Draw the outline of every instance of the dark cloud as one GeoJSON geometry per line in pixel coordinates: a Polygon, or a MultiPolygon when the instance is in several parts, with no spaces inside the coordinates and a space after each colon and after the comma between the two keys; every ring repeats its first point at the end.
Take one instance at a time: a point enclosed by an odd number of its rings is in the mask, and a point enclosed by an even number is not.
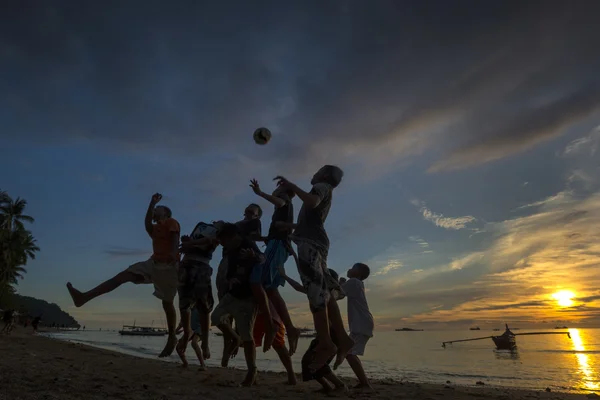
{"type": "Polygon", "coordinates": [[[540,301],[529,301],[523,302],[510,304],[494,305],[481,307],[469,308],[463,311],[471,311],[475,312],[488,311],[511,310],[522,308],[528,308],[547,307],[548,302],[540,301]]]}
{"type": "Polygon", "coordinates": [[[570,125],[592,114],[599,104],[600,34],[596,19],[600,2],[510,2],[444,1],[404,2],[318,1],[287,2],[191,1],[170,5],[157,1],[146,1],[143,7],[131,2],[45,2],[31,1],[9,1],[0,16],[0,114],[2,139],[61,141],[88,139],[111,150],[166,149],[182,156],[192,156],[217,150],[240,153],[252,160],[267,158],[302,173],[315,168],[312,164],[331,160],[346,164],[395,160],[433,147],[448,155],[431,168],[438,171],[494,160],[562,133],[570,125]],[[274,128],[273,144],[260,151],[251,144],[251,131],[262,124],[274,128]]]}

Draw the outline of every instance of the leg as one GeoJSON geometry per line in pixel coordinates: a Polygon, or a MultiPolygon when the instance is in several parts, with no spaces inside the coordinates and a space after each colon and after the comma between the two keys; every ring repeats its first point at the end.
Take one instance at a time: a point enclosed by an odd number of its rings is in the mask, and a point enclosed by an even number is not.
{"type": "Polygon", "coordinates": [[[291,357],[295,353],[300,334],[300,331],[293,325],[286,303],[279,292],[276,288],[274,289],[268,289],[266,292],[269,299],[272,303],[275,309],[276,310],[285,326],[287,333],[289,345],[289,353],[291,357]]]}
{"type": "Polygon", "coordinates": [[[335,391],[346,392],[347,388],[345,384],[332,372],[323,377],[328,381],[331,382],[335,387],[335,391]]]}
{"type": "Polygon", "coordinates": [[[210,313],[199,309],[199,319],[201,330],[201,346],[204,359],[210,359],[209,339],[210,313]]]}
{"type": "Polygon", "coordinates": [[[200,366],[199,370],[204,371],[206,370],[206,367],[202,350],[198,344],[199,338],[197,334],[194,334],[192,338],[191,345],[194,351],[195,352],[200,364],[200,366]]]}
{"type": "Polygon", "coordinates": [[[322,388],[316,392],[321,393],[327,394],[333,391],[334,389],[328,382],[328,381],[323,378],[317,378],[316,381],[322,385],[322,388]]]}
{"type": "Polygon", "coordinates": [[[175,307],[172,301],[167,301],[163,300],[162,302],[166,317],[167,321],[168,331],[169,333],[167,343],[164,348],[158,357],[166,357],[170,356],[175,349],[177,344],[176,327],[176,316],[177,318],[175,307]]]}
{"type": "Polygon", "coordinates": [[[368,379],[365,373],[361,362],[357,355],[348,354],[346,360],[347,358],[348,363],[359,380],[359,385],[355,388],[366,388],[370,389],[372,388],[368,379]]]}
{"type": "Polygon", "coordinates": [[[114,290],[123,284],[128,282],[132,282],[136,283],[143,282],[143,277],[126,270],[126,271],[121,272],[112,278],[104,282],[87,292],[82,292],[74,288],[70,282],[67,283],[67,288],[71,296],[76,307],[80,307],[95,298],[114,290]]]}
{"type": "Polygon", "coordinates": [[[244,349],[244,353],[248,371],[246,376],[244,380],[241,385],[244,386],[250,386],[254,385],[257,376],[256,359],[256,347],[253,340],[249,341],[244,341],[243,345],[244,349]]]}
{"type": "Polygon", "coordinates": [[[334,371],[342,363],[348,353],[352,348],[354,344],[353,340],[348,335],[345,330],[341,314],[336,300],[331,296],[327,306],[331,328],[335,334],[337,347],[337,356],[334,365],[334,371]]]}
{"type": "Polygon", "coordinates": [[[259,312],[264,316],[265,324],[265,337],[263,343],[263,352],[267,352],[271,348],[275,334],[275,328],[273,325],[267,296],[262,284],[258,283],[252,283],[251,286],[254,298],[258,306],[259,312]]]}
{"type": "Polygon", "coordinates": [[[183,336],[179,340],[176,347],[176,351],[182,361],[184,367],[188,367],[188,363],[185,354],[187,348],[187,344],[192,336],[191,327],[191,312],[189,308],[180,309],[181,319],[181,325],[183,328],[183,336]]]}
{"type": "Polygon", "coordinates": [[[294,372],[291,358],[290,354],[285,346],[281,347],[274,347],[274,349],[278,355],[281,361],[285,368],[288,375],[288,385],[296,385],[297,383],[296,377],[294,372]]]}

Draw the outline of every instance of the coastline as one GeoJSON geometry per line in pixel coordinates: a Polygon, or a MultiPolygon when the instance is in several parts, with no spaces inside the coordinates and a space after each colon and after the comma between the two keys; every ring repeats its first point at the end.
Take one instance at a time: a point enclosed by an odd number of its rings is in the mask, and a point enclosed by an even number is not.
{"type": "MultiPolygon", "coordinates": [[[[308,396],[327,397],[313,393],[320,387],[316,382],[301,383],[296,386],[285,386],[285,373],[259,372],[258,385],[249,389],[236,386],[244,378],[244,371],[227,368],[211,368],[205,372],[200,372],[193,366],[184,370],[178,364],[134,356],[46,337],[17,330],[12,335],[0,335],[0,399],[23,400],[44,399],[48,400],[103,399],[127,399],[136,400],[159,399],[163,400],[172,399],[223,399],[228,398],[245,399],[268,398],[294,400],[308,396]]],[[[489,386],[474,387],[449,384],[445,385],[388,380],[374,380],[375,394],[351,390],[345,397],[357,398],[430,400],[434,399],[463,400],[476,398],[525,400],[530,398],[575,400],[589,398],[584,394],[577,394],[493,387],[489,386]]],[[[343,378],[348,386],[354,385],[357,380],[343,378]]]]}

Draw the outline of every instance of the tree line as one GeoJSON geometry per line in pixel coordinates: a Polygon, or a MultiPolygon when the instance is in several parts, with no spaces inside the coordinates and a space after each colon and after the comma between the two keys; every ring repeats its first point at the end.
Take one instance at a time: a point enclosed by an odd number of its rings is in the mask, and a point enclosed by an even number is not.
{"type": "Polygon", "coordinates": [[[7,299],[17,291],[15,287],[27,272],[25,268],[28,261],[35,258],[36,254],[40,250],[32,233],[27,227],[34,223],[34,218],[26,214],[27,200],[17,197],[13,199],[7,192],[0,190],[0,307],[7,302],[7,299]]]}

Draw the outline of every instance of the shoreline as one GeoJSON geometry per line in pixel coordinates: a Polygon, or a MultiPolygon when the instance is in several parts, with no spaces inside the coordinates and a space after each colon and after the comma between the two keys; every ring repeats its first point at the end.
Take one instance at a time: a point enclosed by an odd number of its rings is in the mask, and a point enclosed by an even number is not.
{"type": "MultiPolygon", "coordinates": [[[[156,359],[144,358],[82,344],[17,331],[12,334],[0,336],[0,399],[30,400],[37,399],[108,399],[113,398],[139,400],[146,399],[196,399],[200,396],[207,399],[223,399],[232,397],[238,399],[270,398],[291,400],[302,399],[307,396],[327,397],[313,394],[320,386],[315,382],[300,382],[295,386],[284,385],[286,373],[259,372],[258,384],[251,388],[240,388],[236,386],[242,381],[245,373],[242,369],[211,367],[207,372],[200,372],[192,365],[187,369],[183,369],[176,363],[156,359]]],[[[588,398],[586,394],[532,390],[491,386],[465,386],[450,384],[420,383],[389,379],[373,381],[375,393],[351,391],[341,397],[367,397],[377,399],[400,399],[428,400],[437,399],[464,400],[476,397],[503,400],[511,399],[524,400],[529,398],[574,400],[588,398]]],[[[355,379],[342,378],[349,387],[357,383],[355,379]]]]}

